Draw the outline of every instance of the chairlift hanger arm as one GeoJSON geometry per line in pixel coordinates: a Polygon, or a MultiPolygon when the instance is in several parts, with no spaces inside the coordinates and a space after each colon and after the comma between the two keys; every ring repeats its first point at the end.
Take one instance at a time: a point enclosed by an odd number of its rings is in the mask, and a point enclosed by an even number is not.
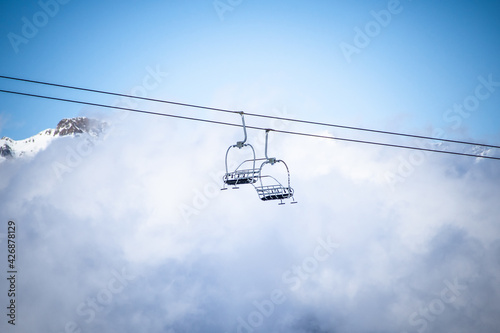
{"type": "Polygon", "coordinates": [[[265,132],[266,132],[265,145],[265,157],[268,163],[274,164],[276,162],[276,158],[269,158],[268,155],[267,151],[268,149],[268,133],[273,129],[266,129],[265,132]]]}
{"type": "Polygon", "coordinates": [[[242,141],[238,141],[236,144],[236,145],[238,148],[242,148],[247,140],[247,134],[245,121],[244,116],[244,112],[241,111],[240,113],[242,120],[243,129],[244,133],[244,140],[242,141]]]}

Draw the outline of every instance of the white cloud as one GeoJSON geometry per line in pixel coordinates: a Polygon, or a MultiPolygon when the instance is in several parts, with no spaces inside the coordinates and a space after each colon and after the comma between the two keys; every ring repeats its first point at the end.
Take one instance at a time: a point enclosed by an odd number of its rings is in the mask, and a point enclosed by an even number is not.
{"type": "MultiPolygon", "coordinates": [[[[216,191],[215,173],[224,171],[224,153],[239,132],[195,123],[190,127],[169,119],[131,116],[118,123],[103,141],[89,148],[81,159],[59,177],[54,170],[54,163],[68,164],[68,154],[78,149],[79,139],[58,140],[29,162],[17,160],[2,164],[0,220],[14,219],[18,223],[19,279],[19,327],[24,331],[62,332],[74,322],[82,332],[186,332],[231,332],[242,331],[317,332],[416,331],[426,325],[425,331],[462,329],[489,332],[498,326],[498,286],[500,235],[497,221],[499,214],[498,168],[494,161],[475,163],[469,159],[432,155],[393,190],[380,175],[397,168],[400,151],[322,140],[272,134],[269,154],[287,161],[299,204],[279,206],[272,202],[261,202],[252,187],[241,186],[240,190],[216,191]],[[329,237],[339,244],[338,248],[301,278],[299,287],[292,290],[292,282],[282,277],[286,272],[311,263],[319,239],[329,237]],[[418,313],[438,298],[448,282],[457,280],[467,288],[443,312],[429,320],[418,313]],[[281,290],[286,300],[274,306],[269,316],[254,304],[266,304],[274,290],[281,290]],[[110,292],[116,275],[124,269],[133,276],[119,292],[110,292]],[[180,207],[192,207],[197,212],[184,219],[180,207]],[[113,296],[108,305],[101,302],[108,294],[113,296]],[[259,325],[255,328],[249,324],[249,318],[259,325]],[[241,319],[250,325],[243,329],[241,319]]],[[[259,156],[263,154],[262,141],[256,145],[259,156]]],[[[261,134],[249,132],[249,142],[261,134]]],[[[5,281],[0,284],[1,291],[6,289],[5,281]]]]}

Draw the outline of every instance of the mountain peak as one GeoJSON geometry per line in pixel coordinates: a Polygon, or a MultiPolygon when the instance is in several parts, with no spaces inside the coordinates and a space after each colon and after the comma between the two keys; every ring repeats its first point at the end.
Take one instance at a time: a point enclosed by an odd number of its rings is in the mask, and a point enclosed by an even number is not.
{"type": "Polygon", "coordinates": [[[13,156],[12,150],[10,146],[6,144],[2,144],[4,145],[0,146],[0,156],[6,158],[12,158],[13,156]]]}
{"type": "Polygon", "coordinates": [[[53,135],[56,136],[63,136],[75,134],[88,133],[92,135],[98,135],[103,132],[106,126],[106,123],[97,120],[84,117],[78,117],[74,118],[67,118],[63,119],[58,123],[53,135]]]}
{"type": "Polygon", "coordinates": [[[47,129],[29,138],[22,140],[13,140],[7,137],[0,138],[0,162],[1,162],[7,159],[24,156],[33,156],[48,146],[53,139],[57,137],[78,135],[86,133],[94,137],[98,137],[105,131],[108,126],[106,122],[94,119],[90,119],[85,117],[79,117],[75,118],[70,118],[62,119],[57,125],[56,129],[47,129]]]}

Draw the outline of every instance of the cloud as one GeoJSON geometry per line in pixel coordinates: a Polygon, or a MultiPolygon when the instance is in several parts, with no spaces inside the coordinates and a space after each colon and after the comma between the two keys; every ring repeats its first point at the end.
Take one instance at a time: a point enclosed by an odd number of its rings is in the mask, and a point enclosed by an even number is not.
{"type": "MultiPolygon", "coordinates": [[[[139,332],[251,332],[266,331],[289,332],[428,332],[442,330],[489,332],[498,327],[499,293],[497,277],[500,272],[499,191],[500,172],[495,162],[431,155],[394,189],[385,180],[384,173],[398,167],[402,152],[345,143],[291,137],[272,132],[269,153],[288,162],[298,204],[279,206],[272,202],[260,202],[253,188],[243,186],[238,190],[219,191],[225,151],[240,134],[234,130],[157,118],[130,116],[114,124],[110,133],[99,142],[82,143],[86,138],[60,138],[30,161],[14,160],[1,163],[1,221],[15,220],[18,225],[19,303],[18,328],[24,331],[139,332]],[[338,245],[329,253],[317,248],[329,241],[338,245]],[[185,209],[191,209],[186,219],[185,209]]],[[[258,132],[248,132],[260,157],[264,150],[258,132]]],[[[6,281],[1,281],[0,288],[6,290],[6,281]]],[[[5,237],[0,246],[5,249],[5,237]]]]}

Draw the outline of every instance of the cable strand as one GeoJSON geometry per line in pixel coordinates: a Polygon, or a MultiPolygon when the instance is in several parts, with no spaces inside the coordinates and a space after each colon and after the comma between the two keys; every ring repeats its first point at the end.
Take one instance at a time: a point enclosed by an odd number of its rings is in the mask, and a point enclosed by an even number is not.
{"type": "MultiPolygon", "coordinates": [[[[458,144],[479,146],[480,147],[500,149],[500,145],[492,145],[481,143],[448,139],[419,135],[396,132],[371,129],[366,128],[342,125],[313,121],[283,117],[273,116],[255,113],[250,113],[244,112],[245,115],[250,116],[277,120],[301,123],[312,125],[338,128],[359,131],[363,131],[387,135],[400,136],[420,139],[438,141],[458,144]]],[[[228,113],[242,113],[242,111],[238,111],[212,107],[198,105],[178,102],[151,98],[118,93],[101,90],[85,88],[67,85],[46,82],[33,80],[0,75],[0,78],[30,83],[52,86],[56,87],[83,91],[121,97],[131,98],[153,102],[169,104],[178,106],[195,108],[228,113]]]]}
{"type": "MultiPolygon", "coordinates": [[[[438,153],[450,154],[469,157],[482,158],[496,160],[500,160],[500,157],[479,155],[449,151],[438,150],[434,149],[400,145],[385,143],[360,140],[322,135],[300,132],[280,130],[247,125],[246,128],[250,129],[267,131],[271,130],[275,132],[286,134],[303,136],[335,140],[357,143],[383,146],[404,149],[408,149],[438,153]]],[[[122,107],[90,102],[81,101],[56,97],[39,95],[35,94],[6,90],[0,89],[0,92],[14,94],[24,96],[74,103],[92,106],[99,107],[116,109],[131,112],[161,116],[196,121],[222,125],[237,127],[241,127],[243,125],[206,119],[169,114],[144,110],[122,107]]]]}

